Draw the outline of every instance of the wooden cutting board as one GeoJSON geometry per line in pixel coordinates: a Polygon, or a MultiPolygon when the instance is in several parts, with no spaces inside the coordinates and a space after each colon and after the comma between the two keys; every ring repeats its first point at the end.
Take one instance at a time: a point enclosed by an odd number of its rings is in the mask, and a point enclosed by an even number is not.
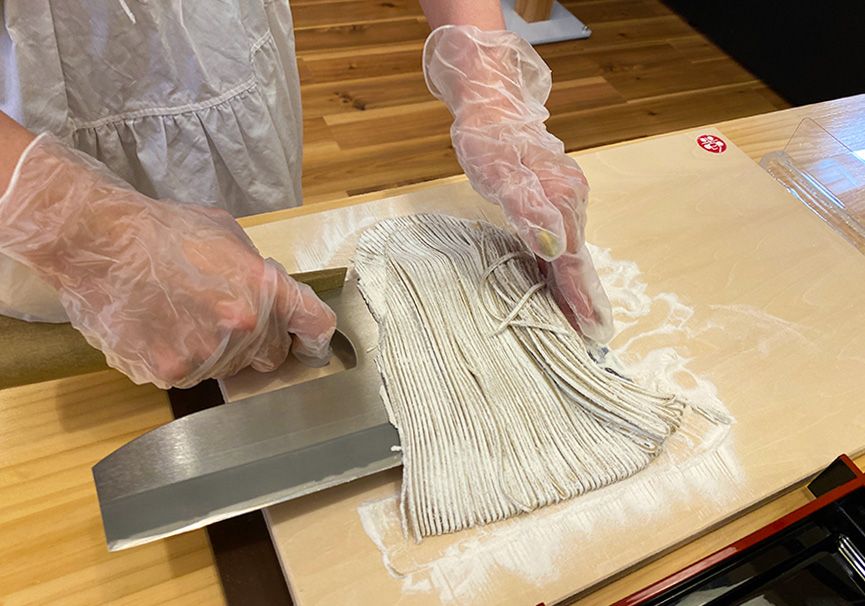
{"type": "MultiPolygon", "coordinates": [[[[587,589],[683,543],[779,493],[819,470],[840,452],[859,453],[865,449],[865,406],[859,401],[865,387],[865,257],[788,194],[728,140],[722,153],[709,152],[696,144],[699,134],[724,135],[710,129],[665,137],[577,156],[592,186],[588,240],[605,250],[596,257],[614,300],[620,331],[611,346],[628,357],[638,375],[646,365],[667,370],[692,397],[717,397],[737,419],[730,431],[692,458],[664,457],[631,479],[577,499],[498,524],[413,544],[401,537],[396,507],[400,475],[397,469],[269,509],[268,516],[278,552],[297,604],[547,604],[587,589]]],[[[411,194],[251,228],[249,232],[263,253],[279,259],[292,271],[348,263],[359,231],[386,216],[435,210],[502,223],[500,212],[484,202],[463,182],[411,194]]],[[[273,377],[242,376],[223,386],[231,399],[280,385],[273,377]]]]}

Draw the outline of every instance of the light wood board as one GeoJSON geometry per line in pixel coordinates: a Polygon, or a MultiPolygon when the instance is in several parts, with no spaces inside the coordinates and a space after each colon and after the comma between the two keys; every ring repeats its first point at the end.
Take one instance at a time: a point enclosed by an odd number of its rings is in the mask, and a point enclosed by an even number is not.
{"type": "MultiPolygon", "coordinates": [[[[488,528],[424,541],[419,547],[399,539],[395,505],[400,473],[387,473],[272,508],[269,513],[278,550],[298,604],[549,603],[588,588],[716,526],[741,511],[770,498],[823,467],[839,452],[857,453],[865,447],[865,409],[857,401],[865,383],[865,312],[858,303],[865,283],[865,258],[780,188],[731,143],[723,154],[709,154],[694,141],[705,129],[577,156],[593,187],[588,239],[618,258],[636,262],[653,310],[616,338],[614,348],[630,343],[631,351],[668,347],[689,360],[689,368],[710,382],[738,420],[719,448],[686,465],[659,465],[609,489],[488,528]],[[676,300],[686,312],[668,333],[658,332],[634,346],[631,338],[668,320],[663,301],[676,300]]],[[[332,211],[305,221],[303,217],[249,229],[263,253],[273,255],[293,270],[346,262],[359,229],[387,215],[435,209],[500,221],[497,211],[480,200],[464,182],[432,190],[332,211]],[[292,252],[285,243],[302,234],[307,247],[292,252]]]]}

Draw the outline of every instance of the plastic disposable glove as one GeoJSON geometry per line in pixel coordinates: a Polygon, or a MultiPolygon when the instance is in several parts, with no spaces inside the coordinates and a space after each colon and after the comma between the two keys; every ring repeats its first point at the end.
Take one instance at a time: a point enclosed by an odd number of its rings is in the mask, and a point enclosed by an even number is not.
{"type": "Polygon", "coordinates": [[[565,154],[563,143],[547,131],[543,122],[550,116],[544,106],[551,88],[550,70],[530,45],[517,35],[506,31],[482,31],[472,26],[444,26],[433,31],[426,42],[423,59],[426,82],[431,92],[445,103],[454,117],[451,134],[458,160],[476,191],[490,201],[498,204],[523,240],[540,259],[554,295],[565,313],[585,336],[603,343],[613,336],[613,326],[610,305],[584,242],[588,185],[577,163],[565,154]]]}
{"type": "Polygon", "coordinates": [[[24,151],[7,192],[0,199],[0,251],[32,268],[59,292],[60,300],[73,326],[93,345],[104,352],[109,365],[122,371],[137,383],[151,382],[161,387],[188,387],[206,378],[228,376],[249,365],[261,371],[272,370],[284,361],[290,349],[300,356],[324,361],[329,355],[329,342],[335,328],[335,314],[305,285],[294,282],[276,261],[263,259],[238,224],[226,211],[167,201],[156,201],[141,195],[89,156],[68,148],[49,135],[41,135],[24,151]]]}

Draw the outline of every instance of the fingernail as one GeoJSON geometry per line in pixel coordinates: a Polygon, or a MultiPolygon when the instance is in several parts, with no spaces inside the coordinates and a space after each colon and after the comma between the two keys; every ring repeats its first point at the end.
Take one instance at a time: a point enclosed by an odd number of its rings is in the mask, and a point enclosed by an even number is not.
{"type": "Polygon", "coordinates": [[[542,228],[534,228],[533,233],[536,244],[536,254],[546,260],[551,260],[561,255],[564,250],[564,243],[561,238],[554,233],[542,228]]]}

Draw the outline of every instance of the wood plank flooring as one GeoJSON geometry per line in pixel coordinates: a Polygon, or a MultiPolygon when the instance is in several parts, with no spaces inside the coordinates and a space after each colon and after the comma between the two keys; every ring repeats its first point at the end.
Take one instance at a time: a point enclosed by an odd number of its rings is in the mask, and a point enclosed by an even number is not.
{"type": "MultiPolygon", "coordinates": [[[[450,145],[450,114],[427,92],[421,69],[421,50],[429,30],[416,0],[296,0],[292,2],[302,87],[305,146],[303,187],[307,204],[461,173],[450,145]]],[[[548,103],[550,130],[562,139],[569,151],[780,109],[788,106],[781,98],[657,0],[565,0],[564,5],[594,30],[589,39],[536,47],[553,70],[553,90],[548,103]]]]}

